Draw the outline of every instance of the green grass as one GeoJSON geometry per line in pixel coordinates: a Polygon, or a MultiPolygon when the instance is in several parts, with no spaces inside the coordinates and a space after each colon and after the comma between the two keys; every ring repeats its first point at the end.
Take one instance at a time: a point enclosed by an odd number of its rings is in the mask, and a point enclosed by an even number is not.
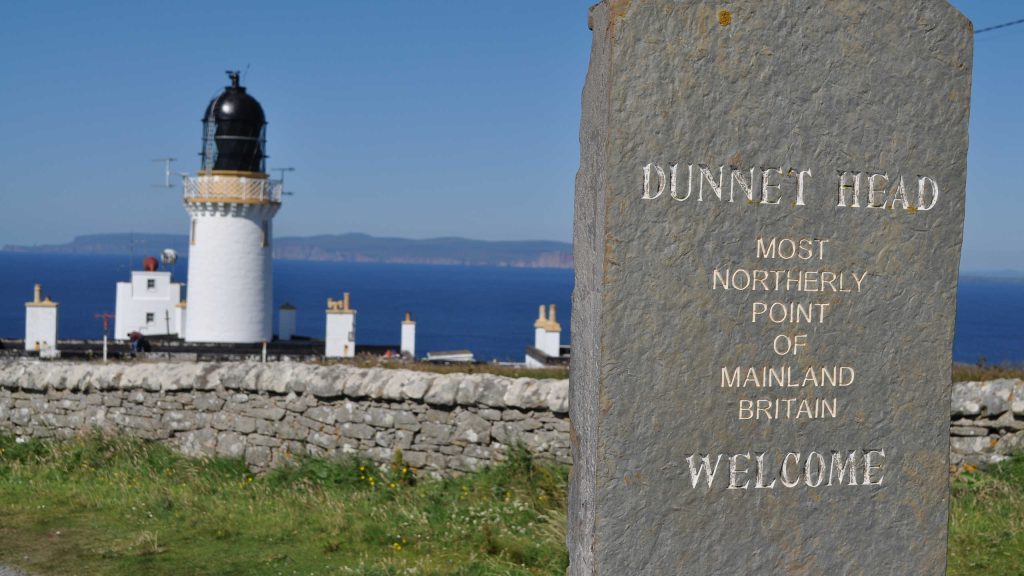
{"type": "Polygon", "coordinates": [[[67,574],[72,567],[78,575],[396,575],[564,575],[567,558],[564,548],[566,468],[536,464],[524,450],[515,451],[507,463],[465,477],[446,480],[416,479],[399,461],[384,470],[357,460],[338,462],[311,459],[260,477],[253,477],[238,460],[188,460],[160,445],[122,438],[93,437],[61,442],[34,441],[18,444],[10,436],[0,438],[0,563],[18,566],[37,574],[67,574]]]}
{"type": "Polygon", "coordinates": [[[1024,575],[1024,454],[995,466],[984,472],[976,471],[960,475],[953,483],[951,493],[949,552],[949,574],[957,576],[998,576],[1024,575]]]}
{"type": "MultiPolygon", "coordinates": [[[[187,460],[162,445],[129,439],[94,436],[62,442],[36,441],[17,443],[11,436],[0,436],[0,565],[15,565],[40,575],[131,575],[341,575],[390,576],[407,575],[482,576],[564,575],[567,559],[564,548],[566,469],[534,462],[524,450],[518,450],[502,465],[456,479],[417,479],[398,460],[383,471],[366,462],[307,459],[260,477],[251,476],[240,460],[187,460]]],[[[952,481],[948,573],[952,576],[1024,575],[1024,456],[986,470],[962,474],[952,481]]]]}

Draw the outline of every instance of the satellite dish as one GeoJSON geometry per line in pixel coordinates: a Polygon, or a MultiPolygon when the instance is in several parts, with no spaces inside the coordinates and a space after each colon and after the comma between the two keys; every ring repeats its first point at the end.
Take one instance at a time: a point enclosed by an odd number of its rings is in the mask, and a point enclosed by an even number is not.
{"type": "Polygon", "coordinates": [[[177,254],[175,250],[171,249],[165,249],[161,255],[161,261],[166,265],[171,265],[175,263],[177,259],[177,254]]]}

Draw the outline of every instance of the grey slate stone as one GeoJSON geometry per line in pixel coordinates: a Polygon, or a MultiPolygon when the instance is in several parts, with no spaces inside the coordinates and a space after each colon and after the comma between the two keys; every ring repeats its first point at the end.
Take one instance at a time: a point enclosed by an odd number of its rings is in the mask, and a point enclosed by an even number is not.
{"type": "Polygon", "coordinates": [[[428,404],[442,406],[451,406],[455,404],[460,385],[452,376],[446,375],[441,375],[432,380],[428,390],[424,396],[424,401],[428,404]]]}
{"type": "MultiPolygon", "coordinates": [[[[946,573],[951,345],[965,194],[967,130],[973,36],[970,23],[944,0],[734,0],[605,0],[591,11],[593,42],[581,119],[581,163],[576,186],[570,407],[574,456],[569,503],[570,576],[905,574],[936,576],[946,573]],[[713,272],[736,269],[865,273],[861,292],[713,289],[713,272]],[[722,387],[722,368],[853,366],[855,382],[847,387],[722,387]],[[911,182],[911,207],[869,208],[863,176],[858,208],[837,206],[838,171],[887,173],[891,186],[874,177],[887,200],[897,196],[900,176],[911,182]],[[816,459],[835,450],[860,454],[858,480],[863,480],[865,451],[883,450],[881,484],[815,484],[816,459]],[[741,401],[836,400],[836,418],[742,418],[741,401]],[[757,257],[757,239],[829,240],[824,257],[811,260],[757,257]],[[822,321],[775,324],[753,316],[756,302],[829,306],[822,321]],[[941,191],[934,206],[916,209],[917,176],[933,178],[941,191]],[[773,353],[773,340],[807,334],[807,346],[795,356],[773,353]],[[796,453],[802,481],[791,488],[783,487],[779,463],[796,453]],[[710,487],[690,468],[704,455],[720,466],[710,487]],[[752,183],[752,201],[738,187],[735,202],[729,202],[732,165],[752,183]],[[665,171],[665,189],[644,200],[644,167],[650,165],[652,192],[659,191],[658,167],[665,171]],[[756,489],[755,455],[763,453],[767,488],[756,489]],[[672,164],[678,167],[678,202],[667,185],[672,164]],[[811,170],[800,202],[795,191],[801,170],[811,170]],[[761,203],[761,182],[782,183],[761,203]],[[722,166],[722,201],[712,190],[722,166]],[[689,164],[696,172],[688,198],[689,164]]],[[[990,441],[969,437],[952,439],[964,444],[990,441]]],[[[525,435],[537,443],[548,441],[537,432],[525,435]]]]}
{"type": "Polygon", "coordinates": [[[452,443],[461,444],[465,443],[486,445],[490,442],[491,432],[491,423],[482,418],[478,415],[468,411],[463,411],[456,415],[454,422],[455,426],[454,434],[451,439],[452,443]]]}

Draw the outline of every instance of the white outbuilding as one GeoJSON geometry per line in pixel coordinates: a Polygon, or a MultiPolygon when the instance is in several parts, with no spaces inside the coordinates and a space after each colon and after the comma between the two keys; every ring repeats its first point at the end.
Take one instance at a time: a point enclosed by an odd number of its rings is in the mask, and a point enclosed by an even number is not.
{"type": "Polygon", "coordinates": [[[406,312],[404,321],[402,322],[401,329],[400,351],[402,355],[407,355],[411,358],[415,359],[416,349],[416,323],[412,318],[410,312],[406,312]]]}
{"type": "Polygon", "coordinates": [[[41,284],[35,284],[33,301],[25,303],[26,310],[25,347],[26,351],[38,351],[42,356],[57,351],[58,303],[53,301],[48,297],[43,298],[41,284]]]}
{"type": "Polygon", "coordinates": [[[184,308],[179,312],[178,306],[181,302],[182,283],[173,282],[171,272],[158,270],[158,261],[153,257],[145,257],[142,270],[132,270],[130,281],[117,283],[116,290],[114,340],[127,340],[131,332],[138,332],[144,335],[180,335],[179,328],[184,322],[184,308]]]}
{"type": "Polygon", "coordinates": [[[547,307],[540,304],[538,317],[534,324],[535,332],[534,345],[526,350],[525,363],[527,367],[537,368],[547,366],[547,360],[561,358],[561,327],[556,318],[556,307],[554,303],[547,307]]]}
{"type": "Polygon", "coordinates": [[[296,307],[288,303],[279,306],[278,321],[278,339],[282,341],[290,341],[294,336],[296,332],[296,307]]]}
{"type": "Polygon", "coordinates": [[[356,328],[355,319],[356,311],[350,308],[350,294],[345,292],[341,300],[328,299],[326,314],[325,357],[340,358],[351,358],[355,356],[356,338],[356,328]]]}

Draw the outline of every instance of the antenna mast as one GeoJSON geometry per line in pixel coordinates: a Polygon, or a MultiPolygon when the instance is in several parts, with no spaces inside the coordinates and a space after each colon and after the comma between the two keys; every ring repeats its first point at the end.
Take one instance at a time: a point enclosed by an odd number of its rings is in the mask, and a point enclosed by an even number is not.
{"type": "Polygon", "coordinates": [[[174,188],[174,184],[172,184],[170,179],[171,173],[171,163],[178,159],[171,157],[164,158],[154,159],[153,162],[161,162],[165,163],[165,183],[162,185],[155,185],[153,186],[164,188],[174,188]]]}

